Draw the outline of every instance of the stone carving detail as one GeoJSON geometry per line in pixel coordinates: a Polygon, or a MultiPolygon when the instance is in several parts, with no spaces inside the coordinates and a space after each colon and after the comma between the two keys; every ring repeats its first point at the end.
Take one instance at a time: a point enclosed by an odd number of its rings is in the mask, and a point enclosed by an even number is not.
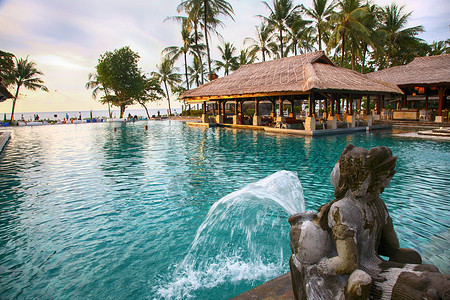
{"type": "Polygon", "coordinates": [[[376,147],[369,150],[348,144],[341,155],[331,174],[331,182],[335,189],[335,199],[319,208],[318,213],[311,211],[292,215],[288,220],[291,225],[290,236],[290,245],[293,254],[290,259],[290,265],[293,288],[296,299],[450,299],[450,275],[440,273],[434,265],[421,264],[421,256],[412,249],[401,248],[386,206],[380,196],[389,183],[395,173],[396,158],[388,147],[376,147]],[[380,255],[390,259],[385,261],[380,255]]]}

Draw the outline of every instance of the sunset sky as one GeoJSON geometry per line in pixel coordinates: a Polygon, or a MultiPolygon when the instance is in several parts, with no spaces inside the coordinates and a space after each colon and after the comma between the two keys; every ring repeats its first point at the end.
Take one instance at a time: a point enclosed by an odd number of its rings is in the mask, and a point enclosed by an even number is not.
{"type": "MultiPolygon", "coordinates": [[[[30,57],[44,74],[43,79],[50,92],[27,92],[23,89],[16,107],[16,112],[70,111],[108,109],[90,96],[91,92],[84,88],[89,72],[94,72],[99,56],[105,52],[128,45],[141,56],[140,67],[146,72],[154,71],[161,58],[161,50],[168,46],[180,44],[180,26],[171,20],[163,22],[166,17],[177,15],[176,10],[179,0],[55,0],[0,0],[0,49],[14,54],[20,58],[30,57]]],[[[397,4],[406,6],[406,12],[413,11],[409,26],[424,25],[426,32],[418,36],[429,42],[448,39],[450,35],[450,0],[397,0],[397,4]]],[[[269,15],[261,0],[229,0],[235,11],[235,22],[224,18],[226,27],[220,30],[225,41],[232,41],[238,50],[242,47],[243,40],[247,37],[254,37],[256,25],[261,21],[256,15],[269,15]]],[[[0,104],[0,113],[10,113],[12,101],[8,100],[0,104]]],[[[213,58],[218,59],[217,48],[218,38],[213,38],[213,58]]],[[[167,108],[167,101],[163,101],[158,105],[153,103],[151,108],[167,108]]],[[[380,5],[389,5],[391,1],[380,0],[374,2],[380,5]]],[[[293,1],[297,4],[302,3],[309,7],[312,1],[293,1]]],[[[181,107],[179,101],[172,101],[173,107],[181,107]]],[[[177,65],[182,66],[181,60],[177,65]]]]}

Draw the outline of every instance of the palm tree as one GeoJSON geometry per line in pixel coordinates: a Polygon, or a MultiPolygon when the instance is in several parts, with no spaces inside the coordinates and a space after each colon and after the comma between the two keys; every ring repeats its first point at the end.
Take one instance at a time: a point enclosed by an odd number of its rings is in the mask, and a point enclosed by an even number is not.
{"type": "Polygon", "coordinates": [[[336,5],[334,0],[328,1],[330,0],[313,0],[313,7],[309,9],[302,5],[302,8],[306,15],[314,20],[316,25],[317,34],[319,50],[322,50],[322,44],[323,34],[328,31],[330,27],[329,22],[330,17],[333,12],[336,5]]]}
{"type": "MultiPolygon", "coordinates": [[[[178,13],[183,11],[186,12],[188,16],[186,17],[181,16],[169,17],[170,19],[174,19],[182,23],[184,19],[187,19],[189,23],[191,23],[194,30],[194,50],[197,55],[197,57],[200,61],[200,66],[203,68],[202,57],[200,52],[202,48],[200,45],[200,41],[203,37],[199,31],[201,14],[201,1],[197,0],[198,1],[192,0],[187,0],[180,3],[177,8],[178,13]]],[[[201,76],[201,83],[204,84],[204,76],[201,76]]],[[[203,73],[204,68],[201,71],[203,73]]]]}
{"type": "Polygon", "coordinates": [[[179,46],[170,46],[163,49],[162,53],[166,55],[169,59],[176,60],[182,55],[184,59],[185,75],[186,81],[186,87],[189,91],[188,69],[187,71],[188,64],[187,61],[187,57],[188,53],[195,55],[194,49],[192,46],[194,42],[194,38],[192,32],[192,28],[190,23],[187,18],[183,18],[182,25],[181,34],[183,42],[183,46],[177,47],[179,46]]]}
{"type": "Polygon", "coordinates": [[[97,99],[98,94],[100,91],[104,91],[105,97],[103,97],[101,101],[104,105],[105,101],[108,105],[108,113],[110,118],[112,118],[112,114],[110,108],[111,103],[108,90],[106,89],[98,79],[98,74],[94,73],[89,73],[88,76],[88,81],[85,85],[86,90],[87,89],[93,89],[92,93],[92,97],[93,99],[97,99]]]}
{"type": "Polygon", "coordinates": [[[367,51],[368,53],[368,46],[372,46],[371,47],[376,53],[380,53],[380,55],[384,55],[383,44],[383,38],[384,34],[379,28],[379,21],[381,11],[379,7],[380,6],[367,4],[367,13],[362,23],[366,28],[369,32],[369,36],[368,41],[364,41],[364,39],[361,43],[361,48],[362,52],[361,57],[362,64],[361,69],[361,73],[364,73],[367,51]]]}
{"type": "Polygon", "coordinates": [[[450,53],[450,47],[448,43],[448,41],[437,41],[439,42],[434,41],[430,46],[431,48],[428,55],[430,56],[435,55],[440,55],[450,53]]]}
{"type": "Polygon", "coordinates": [[[300,41],[306,38],[306,37],[311,31],[313,27],[305,27],[312,22],[308,21],[302,19],[299,15],[298,18],[289,22],[288,21],[287,34],[287,38],[290,43],[286,46],[286,53],[293,52],[297,56],[297,50],[300,44],[300,41]]]}
{"type": "Polygon", "coordinates": [[[283,44],[284,38],[283,34],[287,28],[287,23],[293,20],[297,19],[300,14],[300,5],[294,5],[292,0],[273,0],[273,9],[267,2],[263,1],[263,2],[270,11],[269,17],[259,16],[267,21],[270,26],[278,31],[278,36],[280,44],[279,50],[280,52],[280,57],[284,57],[284,49],[283,44]]]}
{"type": "Polygon", "coordinates": [[[241,49],[240,54],[237,58],[237,63],[233,70],[235,70],[239,68],[240,66],[248,64],[251,64],[255,62],[257,58],[255,49],[247,48],[245,49],[241,49]]]}
{"type": "Polygon", "coordinates": [[[10,80],[16,87],[16,93],[13,102],[11,116],[11,122],[15,121],[14,120],[14,115],[15,105],[19,95],[19,91],[22,86],[27,89],[34,91],[38,89],[48,92],[48,88],[42,83],[44,83],[42,79],[37,76],[41,75],[45,75],[36,68],[36,64],[32,61],[28,61],[28,57],[25,59],[16,59],[16,64],[12,71],[10,80]]]}
{"type": "Polygon", "coordinates": [[[226,42],[225,42],[223,46],[224,47],[218,46],[218,48],[221,54],[222,61],[216,61],[216,64],[219,70],[223,68],[224,70],[224,74],[225,76],[229,75],[229,71],[231,70],[235,70],[237,65],[238,65],[237,57],[235,54],[236,49],[234,45],[232,43],[226,42]]]}
{"type": "MultiPolygon", "coordinates": [[[[332,48],[338,45],[339,41],[341,41],[341,66],[344,66],[344,61],[346,46],[345,42],[348,36],[357,37],[361,39],[368,39],[369,33],[368,31],[362,23],[363,18],[366,16],[367,8],[366,6],[361,6],[360,0],[340,0],[337,5],[341,11],[335,12],[331,15],[330,22],[335,26],[329,40],[328,46],[332,48]]],[[[355,55],[354,48],[352,50],[352,55],[355,55]]]]}
{"type": "Polygon", "coordinates": [[[184,0],[179,6],[180,9],[187,11],[189,18],[193,18],[202,19],[204,33],[208,60],[209,76],[211,79],[212,73],[209,39],[209,31],[214,30],[218,25],[222,25],[222,22],[217,18],[222,15],[230,17],[234,21],[233,16],[234,12],[232,6],[227,1],[223,0],[184,0]]]}
{"type": "Polygon", "coordinates": [[[171,115],[171,111],[170,96],[168,86],[172,89],[176,86],[175,85],[181,82],[181,74],[178,73],[178,68],[173,66],[173,61],[166,57],[162,59],[161,65],[157,65],[158,71],[151,72],[157,81],[164,84],[165,91],[168,102],[169,111],[169,115],[171,115]]]}
{"type": "Polygon", "coordinates": [[[391,4],[390,6],[386,6],[382,9],[380,30],[384,32],[386,36],[386,43],[387,65],[389,66],[394,64],[393,57],[401,51],[408,51],[408,48],[417,44],[417,41],[423,41],[415,36],[424,30],[422,25],[406,28],[405,27],[412,12],[407,13],[403,13],[404,6],[399,6],[395,4],[391,4]]]}
{"type": "Polygon", "coordinates": [[[195,85],[194,84],[194,82],[198,88],[199,84],[205,80],[206,80],[205,75],[203,71],[206,67],[205,63],[202,62],[195,56],[190,66],[188,66],[188,71],[190,75],[189,80],[191,86],[195,85]],[[201,63],[202,64],[204,65],[202,67],[201,63]]]}
{"type": "Polygon", "coordinates": [[[257,36],[256,34],[257,39],[249,38],[247,38],[243,41],[249,41],[253,43],[249,47],[251,52],[252,51],[261,52],[262,54],[262,60],[265,61],[266,59],[266,52],[269,57],[270,57],[271,52],[270,48],[270,44],[274,42],[272,40],[273,38],[273,33],[271,28],[267,23],[263,22],[259,26],[255,26],[256,28],[257,36]]]}

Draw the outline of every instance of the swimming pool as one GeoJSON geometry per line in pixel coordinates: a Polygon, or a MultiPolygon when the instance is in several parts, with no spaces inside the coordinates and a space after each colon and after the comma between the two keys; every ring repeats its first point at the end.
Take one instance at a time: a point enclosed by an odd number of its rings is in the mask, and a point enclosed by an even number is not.
{"type": "MultiPolygon", "coordinates": [[[[396,175],[382,197],[387,204],[403,247],[412,247],[419,251],[427,262],[433,262],[443,271],[449,272],[450,168],[450,143],[394,138],[384,132],[313,138],[274,135],[261,132],[214,128],[206,129],[189,127],[178,121],[150,121],[122,124],[89,124],[12,128],[12,137],[0,159],[0,298],[118,299],[175,298],[228,299],[287,271],[289,253],[287,214],[280,210],[268,211],[255,205],[254,211],[265,211],[258,218],[258,233],[250,246],[263,250],[264,256],[251,257],[246,239],[228,241],[224,226],[213,226],[212,232],[197,245],[191,246],[213,203],[227,195],[280,170],[296,171],[304,189],[306,209],[314,209],[332,199],[333,191],[328,177],[343,148],[349,143],[368,148],[381,145],[390,147],[398,158],[396,175]]],[[[233,230],[242,225],[237,214],[218,221],[233,230]]]]}

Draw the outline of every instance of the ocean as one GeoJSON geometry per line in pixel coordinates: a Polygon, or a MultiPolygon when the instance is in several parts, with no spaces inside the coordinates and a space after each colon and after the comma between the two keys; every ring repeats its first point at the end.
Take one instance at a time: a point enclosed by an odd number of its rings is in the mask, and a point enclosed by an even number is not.
{"type": "MultiPolygon", "coordinates": [[[[36,114],[38,115],[40,120],[63,120],[66,118],[66,114],[71,118],[79,118],[80,113],[82,119],[90,118],[92,113],[92,118],[109,118],[108,110],[94,110],[90,111],[69,111],[47,112],[14,112],[14,120],[21,120],[23,115],[24,120],[29,121],[33,121],[36,114]]],[[[145,109],[126,109],[123,117],[126,117],[130,114],[133,116],[143,117],[147,117],[145,109]]],[[[160,109],[150,109],[148,110],[150,117],[153,115],[157,116],[159,111],[161,116],[167,115],[168,111],[165,107],[160,109]]],[[[115,109],[111,111],[113,118],[120,118],[120,110],[115,109]]],[[[0,115],[0,121],[6,119],[10,119],[11,113],[5,113],[0,115]]],[[[173,114],[181,114],[181,108],[173,108],[172,111],[173,114]]]]}

